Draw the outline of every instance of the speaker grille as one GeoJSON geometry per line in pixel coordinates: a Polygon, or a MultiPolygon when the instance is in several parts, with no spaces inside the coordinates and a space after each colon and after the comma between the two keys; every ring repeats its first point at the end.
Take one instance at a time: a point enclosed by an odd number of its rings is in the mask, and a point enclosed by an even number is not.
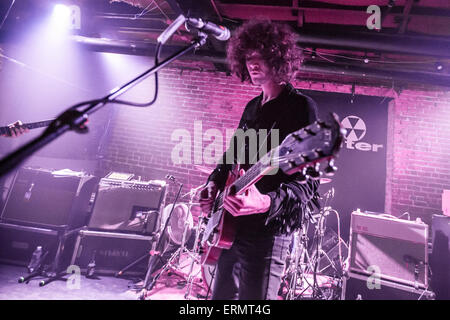
{"type": "Polygon", "coordinates": [[[125,186],[101,182],[99,186],[91,219],[88,225],[90,229],[97,230],[113,231],[147,233],[155,232],[159,226],[160,207],[165,193],[165,188],[160,186],[150,186],[146,185],[141,187],[139,185],[125,186]],[[147,217],[141,213],[151,211],[147,217]]]}
{"type": "Polygon", "coordinates": [[[373,215],[365,214],[358,212],[353,212],[352,217],[352,227],[351,234],[349,267],[350,271],[370,276],[376,272],[383,279],[418,287],[424,288],[428,288],[428,277],[427,272],[428,266],[427,231],[428,225],[421,223],[416,223],[393,218],[389,219],[373,215]],[[373,230],[374,234],[367,232],[373,230]]]}

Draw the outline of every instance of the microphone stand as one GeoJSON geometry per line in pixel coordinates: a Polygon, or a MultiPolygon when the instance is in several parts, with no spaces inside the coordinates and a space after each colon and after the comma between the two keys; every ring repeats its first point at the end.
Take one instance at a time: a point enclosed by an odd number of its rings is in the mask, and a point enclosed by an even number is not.
{"type": "Polygon", "coordinates": [[[108,103],[110,103],[148,77],[186,53],[205,44],[207,37],[205,33],[199,32],[199,36],[191,42],[192,43],[161,62],[120,87],[113,89],[111,93],[102,98],[97,100],[93,100],[78,104],[69,108],[55,119],[44,132],[43,134],[19,148],[0,160],[0,177],[4,175],[16,167],[31,155],[51,142],[69,130],[73,130],[79,133],[87,133],[88,129],[85,125],[89,115],[102,108],[108,103]],[[78,110],[81,106],[89,105],[83,110],[78,110]]]}

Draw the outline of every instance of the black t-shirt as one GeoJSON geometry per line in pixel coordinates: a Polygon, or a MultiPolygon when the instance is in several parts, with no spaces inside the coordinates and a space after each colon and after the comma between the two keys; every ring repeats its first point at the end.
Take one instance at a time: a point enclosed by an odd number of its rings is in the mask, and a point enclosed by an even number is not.
{"type": "MultiPolygon", "coordinates": [[[[317,108],[315,102],[309,97],[298,92],[291,84],[287,84],[279,95],[261,106],[262,94],[251,100],[246,106],[241,118],[238,128],[245,130],[253,129],[260,133],[262,129],[267,129],[267,150],[271,149],[272,144],[270,131],[277,129],[279,134],[279,144],[289,134],[302,128],[314,122],[317,118],[317,108]]],[[[259,234],[269,232],[265,224],[267,214],[256,214],[254,215],[242,216],[238,217],[237,232],[255,233],[259,234]]],[[[259,191],[264,194],[277,190],[282,183],[287,183],[296,178],[289,176],[278,170],[278,174],[265,176],[255,184],[259,191]]],[[[237,146],[234,151],[229,148],[225,153],[222,160],[222,164],[219,164],[210,176],[210,180],[215,181],[219,188],[223,188],[229,171],[233,166],[226,163],[227,153],[232,152],[234,156],[238,153],[239,146],[237,146]]],[[[243,167],[250,167],[252,163],[248,156],[249,152],[248,140],[247,139],[244,147],[246,150],[246,163],[243,167]]],[[[258,159],[264,154],[259,153],[258,159]]],[[[258,141],[258,148],[260,145],[260,141],[258,141]]],[[[236,156],[233,158],[237,161],[236,156]]]]}

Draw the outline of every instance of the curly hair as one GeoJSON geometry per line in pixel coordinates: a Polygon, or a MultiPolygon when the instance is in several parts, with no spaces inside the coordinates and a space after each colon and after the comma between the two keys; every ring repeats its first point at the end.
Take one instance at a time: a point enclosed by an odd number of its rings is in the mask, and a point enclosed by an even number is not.
{"type": "Polygon", "coordinates": [[[245,23],[239,28],[236,31],[231,39],[228,43],[227,52],[227,57],[231,71],[244,82],[251,80],[246,65],[246,55],[253,50],[259,52],[267,64],[272,67],[272,74],[278,83],[285,82],[289,82],[301,64],[301,50],[297,47],[295,34],[288,25],[271,22],[270,20],[252,20],[245,23]]]}

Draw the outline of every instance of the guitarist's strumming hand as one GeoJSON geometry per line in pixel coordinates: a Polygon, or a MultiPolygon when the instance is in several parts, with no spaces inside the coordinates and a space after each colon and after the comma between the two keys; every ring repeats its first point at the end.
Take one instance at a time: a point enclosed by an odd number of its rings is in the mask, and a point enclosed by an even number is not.
{"type": "Polygon", "coordinates": [[[9,137],[17,137],[29,131],[26,127],[24,127],[22,122],[19,120],[17,120],[17,121],[8,125],[8,129],[9,129],[7,133],[2,135],[2,136],[9,137]]]}
{"type": "MultiPolygon", "coordinates": [[[[224,200],[224,207],[228,212],[234,216],[248,215],[262,213],[266,212],[269,210],[271,203],[271,198],[267,195],[261,194],[257,188],[253,185],[242,194],[238,195],[228,195],[224,200]]],[[[244,175],[245,172],[242,168],[240,171],[240,176],[244,175]]]]}

